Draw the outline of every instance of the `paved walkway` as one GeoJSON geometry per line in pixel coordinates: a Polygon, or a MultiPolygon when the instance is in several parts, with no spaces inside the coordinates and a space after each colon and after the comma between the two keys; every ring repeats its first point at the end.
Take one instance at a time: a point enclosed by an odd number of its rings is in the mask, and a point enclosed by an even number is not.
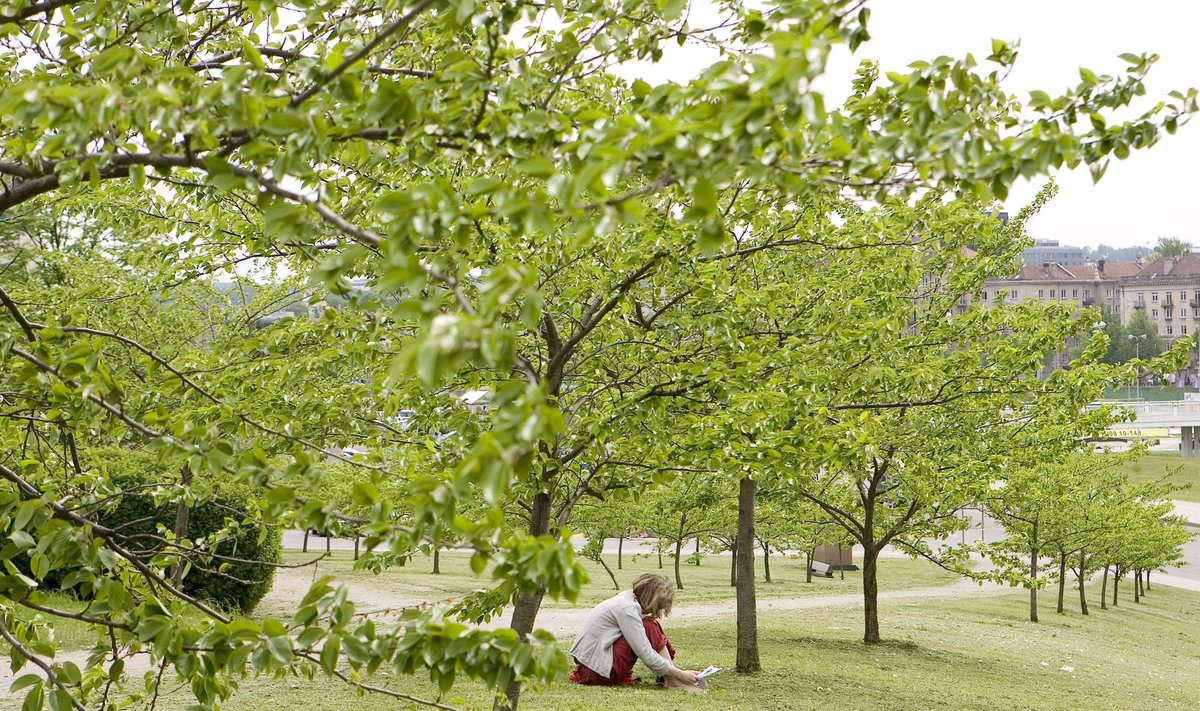
{"type": "Polygon", "coordinates": [[[1190,525],[1196,527],[1200,527],[1200,503],[1181,501],[1177,500],[1173,502],[1176,514],[1186,517],[1190,525]]]}

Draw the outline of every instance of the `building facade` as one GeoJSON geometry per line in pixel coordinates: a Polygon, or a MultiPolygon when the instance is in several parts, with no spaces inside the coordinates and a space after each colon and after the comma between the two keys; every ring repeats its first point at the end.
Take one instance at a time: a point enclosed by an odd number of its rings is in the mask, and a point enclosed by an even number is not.
{"type": "Polygon", "coordinates": [[[1121,323],[1127,323],[1136,310],[1142,310],[1157,327],[1159,336],[1167,343],[1177,338],[1195,335],[1200,324],[1200,254],[1189,254],[1177,259],[1160,259],[1147,265],[1136,273],[1121,280],[1121,323]]]}
{"type": "MultiPolygon", "coordinates": [[[[1125,326],[1140,310],[1155,326],[1165,348],[1177,339],[1194,336],[1200,331],[1200,254],[1189,254],[1176,259],[1160,259],[1148,264],[1110,263],[1101,260],[1094,264],[1067,265],[1055,262],[1027,263],[1011,278],[988,281],[979,295],[986,304],[1015,303],[1028,299],[1072,303],[1079,309],[1099,306],[1125,326]]],[[[1067,349],[1047,360],[1047,372],[1065,366],[1069,360],[1069,351],[1079,343],[1067,343],[1067,349]]],[[[1200,360],[1195,355],[1182,373],[1186,379],[1200,383],[1200,360]]]]}
{"type": "Polygon", "coordinates": [[[1022,260],[1028,264],[1054,263],[1069,266],[1085,265],[1087,261],[1082,248],[1065,245],[1060,245],[1058,240],[1036,240],[1034,247],[1022,251],[1022,260]]]}

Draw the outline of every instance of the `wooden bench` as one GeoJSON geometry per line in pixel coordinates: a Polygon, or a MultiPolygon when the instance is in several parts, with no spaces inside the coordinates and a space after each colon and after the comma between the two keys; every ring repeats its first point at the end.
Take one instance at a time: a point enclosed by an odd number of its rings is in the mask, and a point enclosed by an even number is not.
{"type": "Polygon", "coordinates": [[[810,566],[812,573],[819,577],[825,577],[829,578],[834,576],[833,575],[830,565],[819,561],[813,561],[810,566]]]}

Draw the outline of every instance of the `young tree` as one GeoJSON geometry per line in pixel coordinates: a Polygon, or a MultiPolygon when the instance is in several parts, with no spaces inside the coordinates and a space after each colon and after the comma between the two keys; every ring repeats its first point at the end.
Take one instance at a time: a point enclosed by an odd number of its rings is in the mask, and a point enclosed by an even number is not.
{"type": "Polygon", "coordinates": [[[1159,336],[1157,325],[1149,318],[1144,309],[1135,309],[1126,326],[1126,339],[1130,342],[1128,356],[1146,359],[1152,358],[1160,354],[1163,350],[1162,342],[1159,336]]]}
{"type": "Polygon", "coordinates": [[[1089,510],[1080,498],[1092,497],[1105,487],[1106,477],[1140,455],[1138,450],[1123,454],[1106,455],[1078,452],[1057,461],[1047,461],[1028,467],[1011,467],[995,484],[994,490],[983,502],[985,512],[1005,529],[1005,538],[986,544],[983,548],[984,554],[993,562],[993,579],[1025,586],[1030,592],[1029,619],[1038,623],[1038,591],[1049,579],[1041,560],[1052,550],[1060,550],[1059,591],[1059,613],[1062,604],[1066,555],[1083,547],[1095,549],[1095,541],[1104,523],[1088,522],[1089,510]]]}
{"type": "Polygon", "coordinates": [[[1152,262],[1155,258],[1160,259],[1170,259],[1175,260],[1191,253],[1192,249],[1191,243],[1178,238],[1170,237],[1159,237],[1151,257],[1152,262]]]}
{"type": "MultiPolygon", "coordinates": [[[[790,447],[801,475],[792,475],[792,486],[838,522],[864,549],[865,640],[878,641],[876,557],[889,543],[929,555],[923,540],[945,538],[961,525],[956,512],[985,498],[998,472],[1030,455],[1052,458],[1075,448],[1080,438],[1098,432],[1113,418],[1103,410],[1082,412],[1104,389],[1127,376],[1125,370],[1096,363],[1102,339],[1094,341],[1073,368],[1038,381],[1036,375],[1044,354],[1058,350],[1069,335],[1086,332],[1096,315],[1036,304],[991,307],[959,305],[1011,257],[1020,220],[1001,230],[990,226],[977,208],[948,206],[935,199],[914,208],[891,206],[884,212],[848,218],[840,230],[841,246],[860,245],[858,249],[831,249],[814,256],[820,263],[822,306],[807,304],[790,318],[794,335],[785,351],[763,360],[770,368],[751,372],[757,385],[787,395],[763,400],[751,419],[755,427],[744,439],[748,459],[790,447]],[[827,306],[869,325],[871,337],[836,334],[822,328],[827,306]],[[910,237],[911,248],[869,249],[881,225],[888,234],[912,234],[917,225],[938,250],[925,250],[923,241],[910,237]]],[[[781,267],[780,280],[792,276],[781,267]]],[[[1184,356],[1178,348],[1171,363],[1184,356]]],[[[730,443],[744,441],[731,434],[730,443]]],[[[748,367],[736,361],[730,368],[748,367]]]]}

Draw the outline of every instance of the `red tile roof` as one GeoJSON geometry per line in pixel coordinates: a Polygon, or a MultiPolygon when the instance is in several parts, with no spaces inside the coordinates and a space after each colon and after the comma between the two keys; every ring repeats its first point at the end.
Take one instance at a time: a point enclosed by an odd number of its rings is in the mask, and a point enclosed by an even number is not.
{"type": "Polygon", "coordinates": [[[1200,276],[1200,254],[1186,254],[1178,259],[1159,259],[1147,265],[1134,275],[1135,279],[1139,280],[1160,279],[1166,277],[1179,277],[1200,276]]]}
{"type": "Polygon", "coordinates": [[[1133,276],[1137,274],[1142,270],[1142,266],[1134,263],[1106,263],[1104,267],[1103,278],[1108,279],[1116,279],[1133,276]]]}

